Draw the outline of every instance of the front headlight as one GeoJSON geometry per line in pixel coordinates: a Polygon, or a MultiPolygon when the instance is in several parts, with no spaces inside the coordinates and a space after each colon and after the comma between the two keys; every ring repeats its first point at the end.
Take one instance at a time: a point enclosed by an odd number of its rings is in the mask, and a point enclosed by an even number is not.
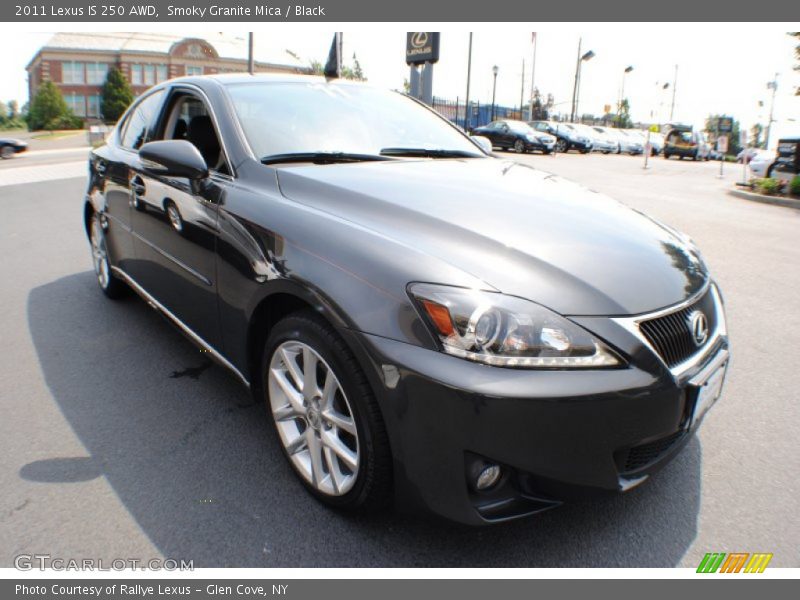
{"type": "Polygon", "coordinates": [[[409,285],[409,293],[446,353],[492,366],[526,368],[591,368],[620,366],[622,362],[608,347],[585,330],[567,319],[533,302],[497,293],[432,284],[417,283],[409,285]]]}

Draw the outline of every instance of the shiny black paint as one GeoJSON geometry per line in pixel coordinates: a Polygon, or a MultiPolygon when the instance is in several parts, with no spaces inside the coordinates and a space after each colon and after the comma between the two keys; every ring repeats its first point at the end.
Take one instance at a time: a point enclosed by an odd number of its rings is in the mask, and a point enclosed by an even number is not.
{"type": "Polygon", "coordinates": [[[253,367],[265,323],[287,305],[312,306],[337,328],[364,368],[381,406],[391,441],[400,505],[421,507],[467,523],[483,523],[464,483],[465,452],[490,457],[536,479],[543,495],[558,496],[571,486],[602,490],[619,489],[613,451],[675,430],[686,407],[683,386],[638,338],[606,317],[613,315],[634,315],[679,303],[708,284],[707,269],[694,251],[662,226],[606,197],[527,166],[492,158],[449,160],[406,159],[372,163],[320,165],[262,165],[250,152],[223,89],[226,82],[250,79],[225,77],[178,80],[158,86],[195,92],[212,107],[232,176],[216,174],[196,183],[146,170],[137,153],[119,147],[117,134],[92,153],[88,203],[106,224],[111,263],[134,279],[257,389],[260,377],[253,367]],[[491,368],[442,354],[405,292],[413,280],[492,290],[528,298],[574,319],[615,348],[627,363],[625,368],[597,371],[537,371],[491,368]],[[178,231],[167,216],[169,201],[177,207],[183,225],[178,231]]]}

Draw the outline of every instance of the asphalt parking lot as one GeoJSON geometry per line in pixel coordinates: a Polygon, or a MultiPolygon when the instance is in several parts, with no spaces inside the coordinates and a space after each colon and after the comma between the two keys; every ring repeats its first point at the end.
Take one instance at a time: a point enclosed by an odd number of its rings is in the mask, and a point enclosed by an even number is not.
{"type": "Polygon", "coordinates": [[[725,187],[741,176],[741,166],[727,165],[724,179],[717,178],[719,164],[653,159],[647,171],[640,156],[508,156],[577,181],[688,232],[700,246],[725,295],[734,357],[721,401],[710,412],[700,432],[671,464],[645,485],[625,495],[568,505],[534,518],[489,528],[471,529],[435,520],[392,513],[359,519],[326,510],[302,490],[282,456],[264,412],[228,372],[211,364],[173,328],[137,298],[111,303],[96,288],[81,218],[85,166],[63,166],[81,160],[69,154],[54,163],[42,155],[6,161],[0,170],[0,306],[0,323],[6,356],[0,365],[0,452],[0,567],[12,566],[14,555],[38,553],[67,558],[192,558],[196,567],[318,566],[579,567],[695,567],[706,552],[773,552],[772,567],[800,567],[800,454],[797,349],[800,345],[800,211],[752,203],[726,195],[725,187]],[[23,179],[13,179],[18,168],[30,169],[23,179]]]}

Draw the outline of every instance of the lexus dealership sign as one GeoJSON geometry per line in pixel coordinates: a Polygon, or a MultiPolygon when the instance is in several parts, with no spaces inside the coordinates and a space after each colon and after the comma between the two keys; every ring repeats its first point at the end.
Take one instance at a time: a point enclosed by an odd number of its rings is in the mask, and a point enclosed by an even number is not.
{"type": "Polygon", "coordinates": [[[407,32],[406,63],[410,65],[419,65],[427,62],[432,63],[438,62],[439,56],[439,50],[440,32],[407,32]]]}

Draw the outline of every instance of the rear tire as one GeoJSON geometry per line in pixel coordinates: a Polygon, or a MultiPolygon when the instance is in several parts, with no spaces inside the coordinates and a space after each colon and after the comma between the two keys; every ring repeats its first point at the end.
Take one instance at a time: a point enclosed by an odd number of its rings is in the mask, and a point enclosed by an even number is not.
{"type": "Polygon", "coordinates": [[[14,156],[15,152],[14,148],[11,146],[5,145],[0,148],[0,158],[5,159],[10,159],[14,156]]]}
{"type": "Polygon", "coordinates": [[[569,149],[569,145],[565,140],[561,139],[559,139],[556,143],[556,148],[557,152],[562,153],[566,153],[569,149]]]}
{"type": "Polygon", "coordinates": [[[516,140],[513,147],[514,151],[518,154],[524,154],[526,150],[524,141],[517,139],[519,140],[516,140]]]}
{"type": "Polygon", "coordinates": [[[285,456],[301,482],[312,495],[328,506],[345,510],[370,511],[383,508],[388,504],[392,485],[392,458],[385,426],[372,390],[363,371],[349,348],[330,325],[314,312],[302,311],[288,316],[274,326],[267,339],[262,356],[261,369],[264,399],[285,456]],[[314,375],[307,375],[305,367],[313,363],[314,375]]]}

